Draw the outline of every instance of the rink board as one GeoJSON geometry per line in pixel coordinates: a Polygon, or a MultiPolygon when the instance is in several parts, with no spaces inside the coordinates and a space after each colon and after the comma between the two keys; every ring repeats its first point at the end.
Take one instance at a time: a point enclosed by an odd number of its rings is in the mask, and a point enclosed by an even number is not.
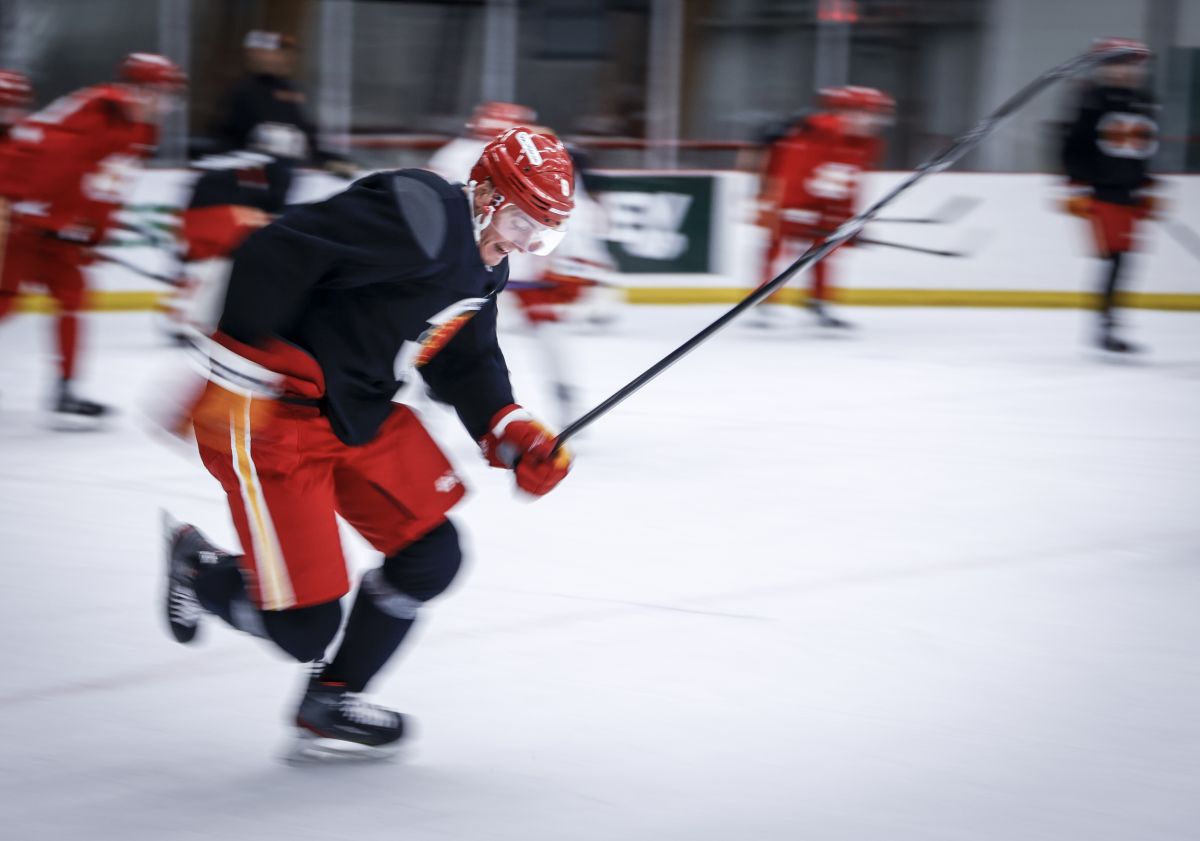
{"type": "MultiPolygon", "coordinates": [[[[957,196],[978,198],[978,206],[950,224],[873,223],[868,232],[873,238],[928,248],[969,250],[970,257],[946,258],[877,246],[844,249],[832,257],[838,299],[847,304],[881,306],[1088,307],[1102,266],[1091,254],[1086,223],[1057,210],[1059,178],[1045,174],[945,173],[926,178],[880,215],[884,217],[926,217],[957,196]]],[[[612,192],[597,195],[613,219],[605,238],[618,266],[639,268],[614,275],[631,303],[662,304],[732,303],[760,279],[766,232],[753,225],[757,179],[745,173],[692,171],[681,173],[623,171],[607,174],[612,192]],[[698,196],[712,197],[704,206],[708,224],[698,226],[695,212],[673,212],[698,196]],[[676,271],[678,267],[700,265],[707,271],[676,271]]],[[[1171,310],[1200,310],[1200,255],[1192,254],[1157,222],[1142,225],[1142,248],[1132,263],[1126,306],[1171,310]]],[[[167,287],[115,265],[101,263],[92,268],[92,309],[132,310],[153,308],[167,287]]],[[[187,174],[178,170],[154,170],[143,174],[130,205],[139,209],[178,206],[186,195],[187,174]]],[[[1164,177],[1168,214],[1182,222],[1200,219],[1200,176],[1164,177]]],[[[315,172],[300,177],[294,200],[314,200],[342,188],[345,182],[315,172]]],[[[153,272],[168,272],[168,262],[154,249],[136,246],[110,250],[113,255],[153,272]]],[[[890,188],[907,173],[888,172],[870,175],[863,196],[868,201],[890,188]]],[[[31,294],[23,303],[25,310],[44,310],[50,305],[46,298],[31,294]]],[[[786,297],[799,301],[799,293],[788,290],[786,297]]]]}

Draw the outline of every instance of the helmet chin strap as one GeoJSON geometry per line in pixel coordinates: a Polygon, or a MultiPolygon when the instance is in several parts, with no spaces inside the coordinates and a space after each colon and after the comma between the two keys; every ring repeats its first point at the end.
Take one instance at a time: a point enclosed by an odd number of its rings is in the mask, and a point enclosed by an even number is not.
{"type": "MultiPolygon", "coordinates": [[[[496,210],[494,204],[489,206],[481,213],[473,215],[473,234],[475,242],[478,246],[483,232],[491,222],[496,210]]],[[[471,179],[463,188],[467,196],[470,205],[474,210],[475,204],[475,195],[478,183],[471,179]]]]}

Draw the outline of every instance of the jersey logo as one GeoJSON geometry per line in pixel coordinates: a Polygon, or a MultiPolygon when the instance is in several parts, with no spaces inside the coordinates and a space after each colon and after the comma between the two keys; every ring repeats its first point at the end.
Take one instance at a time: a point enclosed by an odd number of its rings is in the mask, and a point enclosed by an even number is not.
{"type": "Polygon", "coordinates": [[[426,320],[428,327],[414,340],[405,341],[396,357],[394,370],[397,380],[403,381],[410,371],[421,368],[442,350],[458,332],[487,302],[488,298],[469,298],[458,301],[426,320]]]}
{"type": "Polygon", "coordinates": [[[1157,127],[1154,121],[1142,115],[1124,112],[1108,112],[1099,120],[1097,127],[1097,146],[1106,156],[1129,159],[1145,160],[1154,155],[1158,148],[1157,127]]]}
{"type": "Polygon", "coordinates": [[[861,169],[851,164],[828,162],[816,168],[806,183],[809,193],[815,197],[831,200],[845,200],[851,198],[856,190],[861,169]]]}

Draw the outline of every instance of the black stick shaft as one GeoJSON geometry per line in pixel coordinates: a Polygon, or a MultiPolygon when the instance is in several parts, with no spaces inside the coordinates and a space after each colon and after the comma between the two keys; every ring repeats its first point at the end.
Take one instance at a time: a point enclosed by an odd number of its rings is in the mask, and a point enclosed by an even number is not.
{"type": "Polygon", "coordinates": [[[156,273],[145,269],[132,263],[105,253],[97,253],[100,260],[136,273],[142,276],[174,287],[179,287],[183,285],[181,279],[156,273]]]}
{"type": "Polygon", "coordinates": [[[1102,52],[1082,54],[1047,71],[1029,83],[969,130],[919,166],[907,177],[863,212],[846,222],[827,238],[816,243],[775,278],[751,292],[732,308],[602,402],[566,427],[555,439],[555,450],[644,386],[746,311],[760,302],[791,279],[856,235],[881,209],[924,177],[948,168],[991,133],[997,125],[1055,82],[1092,68],[1104,62],[1138,54],[1134,49],[1118,48],[1102,52]]]}
{"type": "Polygon", "coordinates": [[[931,248],[868,238],[860,237],[855,241],[866,245],[870,245],[895,249],[936,256],[949,257],[958,257],[965,256],[964,252],[958,251],[931,248]]]}

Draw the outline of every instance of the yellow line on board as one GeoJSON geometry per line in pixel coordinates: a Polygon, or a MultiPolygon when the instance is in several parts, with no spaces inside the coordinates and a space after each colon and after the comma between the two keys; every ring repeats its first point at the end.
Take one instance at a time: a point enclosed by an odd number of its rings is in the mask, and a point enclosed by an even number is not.
{"type": "MultiPolygon", "coordinates": [[[[165,297],[165,293],[152,291],[90,291],[86,298],[85,309],[96,311],[137,311],[154,310],[165,297]]],[[[18,311],[28,313],[51,313],[57,309],[49,296],[42,294],[22,295],[18,303],[18,311]]]]}
{"type": "MultiPolygon", "coordinates": [[[[883,306],[1062,308],[1093,309],[1096,299],[1094,295],[1077,292],[1007,290],[911,289],[858,289],[838,289],[834,297],[837,302],[850,305],[883,306]]],[[[749,290],[729,287],[631,287],[626,290],[628,302],[638,304],[732,304],[742,299],[749,290]]],[[[1154,293],[1124,293],[1118,299],[1119,306],[1163,310],[1200,311],[1200,294],[1154,293]]],[[[805,299],[804,291],[796,289],[784,289],[780,294],[781,304],[800,305],[805,299]]]]}
{"type": "MultiPolygon", "coordinates": [[[[873,289],[856,288],[836,290],[834,300],[847,305],[880,306],[1066,308],[1086,309],[1094,307],[1095,295],[1081,292],[1009,290],[945,289],[873,289]]],[[[625,289],[627,301],[634,304],[732,304],[742,299],[749,290],[735,287],[629,287],[625,289]]],[[[89,293],[87,308],[94,311],[142,311],[156,309],[167,293],[151,291],[95,291],[89,293]]],[[[1146,309],[1183,311],[1200,311],[1200,294],[1132,292],[1119,295],[1119,306],[1146,309]]],[[[25,295],[19,301],[18,312],[47,313],[55,311],[52,300],[46,295],[25,295]]],[[[786,287],[779,293],[782,304],[801,305],[805,299],[804,291],[786,287]]]]}

